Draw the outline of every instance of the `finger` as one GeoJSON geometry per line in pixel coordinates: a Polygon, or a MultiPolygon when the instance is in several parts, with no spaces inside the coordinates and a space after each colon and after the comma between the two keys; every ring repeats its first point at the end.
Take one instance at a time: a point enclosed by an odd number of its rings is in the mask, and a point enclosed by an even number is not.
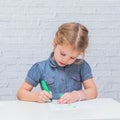
{"type": "Polygon", "coordinates": [[[52,93],[51,90],[49,95],[51,96],[48,98],[52,98],[52,93]]]}
{"type": "Polygon", "coordinates": [[[39,102],[41,102],[42,103],[46,101],[45,96],[44,98],[44,94],[41,93],[39,96],[39,102]]]}
{"type": "Polygon", "coordinates": [[[68,104],[70,100],[68,99],[63,100],[61,103],[64,104],[68,104]]]}
{"type": "Polygon", "coordinates": [[[58,101],[60,104],[65,104],[69,102],[70,100],[70,98],[69,97],[65,97],[61,99],[58,101]]]}
{"type": "Polygon", "coordinates": [[[59,98],[63,98],[67,96],[69,94],[67,93],[64,94],[59,98]]]}
{"type": "Polygon", "coordinates": [[[47,102],[45,101],[49,100],[49,96],[50,96],[46,91],[42,91],[39,96],[39,98],[41,101],[42,102],[47,102]]]}

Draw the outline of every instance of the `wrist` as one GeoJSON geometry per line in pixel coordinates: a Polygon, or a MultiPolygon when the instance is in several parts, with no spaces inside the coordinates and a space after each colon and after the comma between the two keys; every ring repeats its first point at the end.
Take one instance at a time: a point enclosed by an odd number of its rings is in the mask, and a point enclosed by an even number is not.
{"type": "Polygon", "coordinates": [[[34,97],[33,97],[35,102],[38,102],[39,100],[39,93],[38,92],[34,92],[34,97]]]}
{"type": "Polygon", "coordinates": [[[78,101],[87,100],[87,98],[86,94],[84,90],[80,90],[79,92],[78,90],[78,101]]]}

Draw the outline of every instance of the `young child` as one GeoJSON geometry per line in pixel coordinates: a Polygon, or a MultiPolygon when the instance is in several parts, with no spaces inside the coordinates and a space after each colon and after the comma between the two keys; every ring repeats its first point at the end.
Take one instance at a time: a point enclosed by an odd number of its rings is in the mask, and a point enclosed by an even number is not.
{"type": "Polygon", "coordinates": [[[53,51],[48,59],[40,62],[38,62],[32,66],[28,73],[25,81],[22,85],[18,91],[17,96],[18,100],[33,101],[43,103],[48,101],[50,98],[55,99],[57,99],[57,103],[62,104],[70,103],[83,100],[96,98],[97,96],[97,91],[96,86],[93,80],[93,76],[89,64],[84,60],[83,60],[85,52],[86,47],[87,49],[88,43],[88,31],[86,27],[78,23],[65,23],[59,27],[57,32],[53,41],[53,51]],[[44,90],[43,90],[39,92],[33,92],[32,89],[40,83],[41,85],[41,80],[45,80],[49,89],[51,92],[49,93],[44,90]],[[79,54],[80,56],[81,54],[82,58],[83,59],[78,59],[79,54]],[[82,84],[84,88],[83,90],[82,88],[82,84]]]}

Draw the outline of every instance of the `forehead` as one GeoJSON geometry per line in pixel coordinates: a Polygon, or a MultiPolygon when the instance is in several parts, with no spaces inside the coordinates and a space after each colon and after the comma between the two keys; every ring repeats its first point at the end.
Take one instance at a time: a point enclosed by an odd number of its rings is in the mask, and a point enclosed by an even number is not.
{"type": "Polygon", "coordinates": [[[58,45],[58,49],[59,47],[60,52],[64,52],[65,54],[69,54],[75,56],[77,56],[81,53],[79,51],[75,49],[70,45],[64,44],[66,45],[58,45]]]}

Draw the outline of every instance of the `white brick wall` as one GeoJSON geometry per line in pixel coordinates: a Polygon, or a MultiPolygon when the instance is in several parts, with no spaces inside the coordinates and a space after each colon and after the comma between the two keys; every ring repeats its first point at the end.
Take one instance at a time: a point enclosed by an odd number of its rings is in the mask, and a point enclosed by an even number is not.
{"type": "Polygon", "coordinates": [[[99,96],[97,97],[110,97],[120,101],[120,0],[68,0],[8,0],[0,0],[0,100],[12,100],[16,99],[16,93],[18,89],[23,82],[27,73],[28,69],[36,62],[47,58],[52,50],[52,42],[53,38],[58,26],[65,22],[79,22],[85,25],[89,29],[90,43],[89,47],[86,54],[86,59],[90,64],[92,68],[94,76],[95,81],[98,88],[99,96]]]}

